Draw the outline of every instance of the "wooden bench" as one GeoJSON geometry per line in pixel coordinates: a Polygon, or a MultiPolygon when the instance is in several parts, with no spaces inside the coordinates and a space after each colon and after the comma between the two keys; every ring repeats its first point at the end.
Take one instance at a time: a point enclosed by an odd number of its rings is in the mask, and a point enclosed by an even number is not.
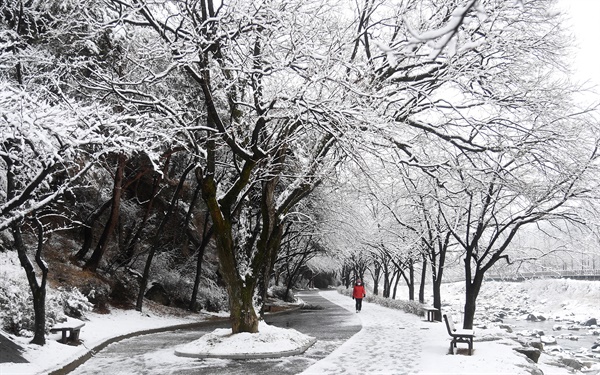
{"type": "Polygon", "coordinates": [[[429,322],[434,322],[435,320],[435,313],[440,311],[439,309],[429,306],[422,306],[423,312],[424,310],[424,315],[429,322]]]}
{"type": "Polygon", "coordinates": [[[67,321],[54,325],[50,330],[51,333],[56,333],[61,332],[62,334],[61,340],[58,342],[65,343],[77,343],[79,339],[80,329],[86,324],[80,320],[68,318],[67,321]]]}
{"type": "Polygon", "coordinates": [[[467,343],[469,348],[467,353],[470,355],[472,354],[474,331],[471,329],[457,329],[454,325],[453,316],[444,314],[443,317],[449,334],[452,338],[450,345],[450,350],[454,355],[454,348],[456,348],[458,343],[467,343]]]}

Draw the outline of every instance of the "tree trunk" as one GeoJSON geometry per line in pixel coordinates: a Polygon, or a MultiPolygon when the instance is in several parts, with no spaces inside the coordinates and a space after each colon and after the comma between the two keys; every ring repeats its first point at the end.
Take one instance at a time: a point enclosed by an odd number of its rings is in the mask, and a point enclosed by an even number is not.
{"type": "Polygon", "coordinates": [[[385,262],[384,261],[382,269],[383,267],[384,286],[383,295],[381,295],[385,298],[389,298],[391,293],[391,282],[390,271],[387,262],[385,262]]]}
{"type": "Polygon", "coordinates": [[[425,304],[425,288],[427,269],[427,259],[425,255],[423,255],[423,260],[422,265],[421,276],[419,292],[419,302],[423,304],[424,302],[425,304]]]}
{"type": "Polygon", "coordinates": [[[84,268],[94,271],[96,270],[108,245],[108,240],[116,227],[118,222],[120,210],[120,202],[122,194],[122,188],[124,169],[126,162],[126,156],[123,152],[118,155],[118,162],[114,180],[113,194],[110,215],[103,232],[95,249],[90,258],[85,264],[84,268]]]}
{"type": "Polygon", "coordinates": [[[41,345],[46,345],[45,334],[46,313],[45,309],[46,284],[48,269],[41,257],[41,245],[44,238],[38,237],[38,250],[36,254],[36,262],[40,268],[42,273],[41,281],[38,283],[33,266],[27,255],[27,250],[23,241],[19,223],[16,223],[11,226],[11,229],[21,266],[25,270],[33,300],[34,314],[34,336],[30,343],[41,345]]]}
{"type": "Polygon", "coordinates": [[[468,329],[473,329],[474,317],[476,310],[476,300],[478,296],[483,280],[483,273],[476,272],[474,277],[472,281],[467,279],[465,282],[466,286],[465,299],[464,313],[463,328],[468,329]]]}
{"type": "Polygon", "coordinates": [[[393,292],[392,299],[396,299],[397,289],[400,279],[400,272],[399,274],[397,267],[395,271],[394,270],[394,275],[393,277],[395,281],[394,282],[393,292]]]}
{"type": "Polygon", "coordinates": [[[183,173],[175,190],[172,196],[171,202],[156,231],[150,246],[151,246],[146,262],[140,284],[136,305],[136,311],[142,311],[144,297],[149,278],[150,270],[153,258],[159,245],[163,229],[170,218],[178,199],[180,193],[185,181],[187,174],[194,168],[194,164],[192,162],[183,173]]]}
{"type": "Polygon", "coordinates": [[[241,277],[237,269],[237,262],[235,258],[235,246],[232,234],[232,226],[231,217],[228,211],[228,207],[222,205],[218,202],[216,194],[216,184],[213,175],[209,173],[202,180],[202,195],[212,219],[219,262],[219,269],[227,288],[229,299],[230,314],[233,334],[244,332],[254,333],[258,332],[258,319],[252,303],[254,289],[256,285],[256,278],[248,273],[241,277]]]}
{"type": "Polygon", "coordinates": [[[409,291],[409,299],[410,301],[414,301],[415,293],[414,271],[414,267],[412,263],[410,263],[409,266],[409,278],[410,282],[408,283],[409,291]]]}
{"type": "Polygon", "coordinates": [[[75,258],[79,260],[84,260],[91,247],[93,240],[93,231],[96,220],[102,215],[107,208],[111,206],[112,198],[100,206],[92,213],[87,218],[83,227],[83,243],[81,249],[76,253],[75,258]]]}
{"type": "MultiPolygon", "coordinates": [[[[373,295],[378,295],[379,293],[378,287],[379,285],[379,281],[381,274],[381,265],[380,263],[376,261],[373,265],[373,272],[371,272],[371,274],[373,278],[373,295]]],[[[363,284],[364,286],[364,282],[362,275],[359,275],[358,279],[359,278],[363,280],[363,284]]]]}
{"type": "Polygon", "coordinates": [[[199,287],[201,276],[202,263],[205,250],[213,234],[213,227],[211,226],[207,231],[206,229],[209,217],[207,213],[205,220],[205,231],[203,235],[202,241],[200,245],[197,250],[197,257],[196,272],[192,294],[189,307],[189,310],[196,311],[196,304],[199,287]]]}
{"type": "Polygon", "coordinates": [[[439,251],[436,255],[435,246],[432,246],[430,250],[431,272],[432,278],[433,296],[434,302],[432,306],[439,310],[435,314],[435,320],[442,322],[441,297],[441,286],[443,278],[443,273],[445,265],[446,253],[448,246],[450,237],[450,233],[448,233],[443,241],[439,241],[437,245],[439,251]]]}
{"type": "Polygon", "coordinates": [[[155,176],[153,180],[153,189],[152,194],[148,202],[142,221],[128,242],[124,253],[120,257],[118,261],[120,265],[124,265],[129,263],[133,258],[135,254],[135,249],[140,238],[142,234],[151,215],[154,205],[155,200],[158,195],[160,189],[160,183],[163,179],[159,176],[155,176]]]}

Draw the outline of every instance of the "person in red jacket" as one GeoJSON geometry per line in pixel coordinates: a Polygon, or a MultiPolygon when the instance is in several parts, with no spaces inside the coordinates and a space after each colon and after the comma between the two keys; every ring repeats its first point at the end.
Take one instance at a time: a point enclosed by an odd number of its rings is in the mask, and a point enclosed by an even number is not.
{"type": "Polygon", "coordinates": [[[362,299],[366,297],[365,288],[360,279],[357,279],[355,284],[353,288],[352,298],[355,300],[356,306],[356,311],[357,313],[361,311],[362,305],[362,299]]]}

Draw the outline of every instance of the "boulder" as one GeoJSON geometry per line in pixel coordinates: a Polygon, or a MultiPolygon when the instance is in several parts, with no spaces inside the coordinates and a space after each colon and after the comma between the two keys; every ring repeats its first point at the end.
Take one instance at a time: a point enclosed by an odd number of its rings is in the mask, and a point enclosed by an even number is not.
{"type": "Polygon", "coordinates": [[[538,318],[534,315],[530,313],[529,315],[528,313],[526,320],[528,321],[537,322],[538,320],[538,318]]]}
{"type": "Polygon", "coordinates": [[[508,325],[504,324],[501,324],[497,326],[501,329],[503,329],[508,333],[513,333],[513,332],[512,328],[508,325]]]}
{"type": "Polygon", "coordinates": [[[522,348],[516,348],[512,349],[519,353],[523,354],[534,362],[537,363],[539,358],[541,354],[541,350],[531,347],[526,347],[522,348]]]}
{"type": "Polygon", "coordinates": [[[582,364],[579,360],[571,358],[561,358],[560,361],[565,365],[579,371],[580,370],[584,367],[583,362],[582,364]]]}
{"type": "Polygon", "coordinates": [[[171,305],[171,301],[166,291],[162,285],[158,283],[153,283],[150,289],[146,292],[145,297],[160,304],[167,306],[171,305]]]}
{"type": "Polygon", "coordinates": [[[581,325],[588,326],[594,326],[598,325],[597,320],[596,318],[592,318],[582,323],[584,324],[581,325]]]}

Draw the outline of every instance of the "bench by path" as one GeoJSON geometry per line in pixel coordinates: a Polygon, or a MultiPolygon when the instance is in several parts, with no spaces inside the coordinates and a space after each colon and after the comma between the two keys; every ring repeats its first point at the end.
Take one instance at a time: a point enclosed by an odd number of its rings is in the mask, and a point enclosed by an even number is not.
{"type": "Polygon", "coordinates": [[[60,342],[64,344],[71,343],[78,343],[80,331],[85,324],[84,322],[77,319],[67,318],[68,319],[64,322],[59,323],[53,326],[50,330],[51,333],[56,333],[61,332],[62,336],[60,342]]]}
{"type": "Polygon", "coordinates": [[[430,306],[422,306],[422,308],[424,312],[424,317],[426,317],[427,321],[432,322],[436,321],[435,320],[435,316],[436,312],[439,312],[440,310],[434,307],[430,306]]]}
{"type": "Polygon", "coordinates": [[[468,343],[468,354],[471,355],[472,354],[473,344],[474,331],[471,329],[457,329],[454,324],[453,316],[444,314],[443,316],[446,326],[448,333],[452,338],[450,345],[450,352],[454,355],[454,348],[456,348],[458,343],[468,343]]]}

